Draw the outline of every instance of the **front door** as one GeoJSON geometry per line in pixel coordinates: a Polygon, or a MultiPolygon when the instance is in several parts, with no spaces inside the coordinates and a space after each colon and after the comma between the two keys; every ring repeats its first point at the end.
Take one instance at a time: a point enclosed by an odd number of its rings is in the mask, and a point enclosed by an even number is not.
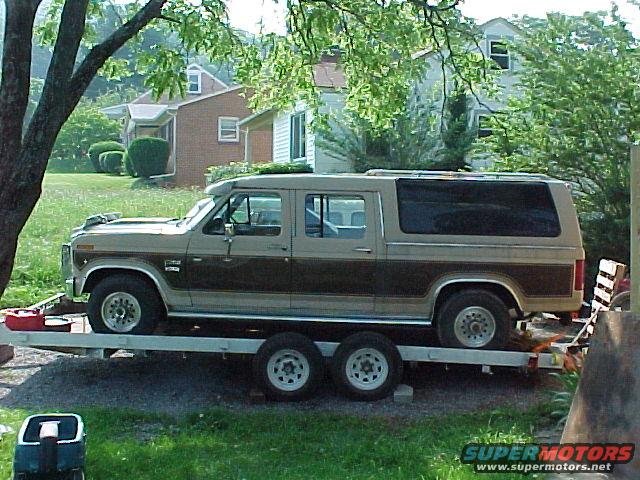
{"type": "Polygon", "coordinates": [[[376,288],[377,250],[376,246],[375,197],[371,192],[351,193],[309,190],[295,192],[296,233],[293,238],[292,279],[292,308],[303,314],[353,315],[366,314],[374,311],[376,288]]]}
{"type": "Polygon", "coordinates": [[[235,191],[229,198],[215,209],[194,234],[188,248],[187,265],[192,302],[195,309],[206,312],[283,312],[290,308],[291,229],[289,192],[265,191],[235,191]],[[235,235],[229,237],[225,235],[225,225],[233,224],[235,235]]]}

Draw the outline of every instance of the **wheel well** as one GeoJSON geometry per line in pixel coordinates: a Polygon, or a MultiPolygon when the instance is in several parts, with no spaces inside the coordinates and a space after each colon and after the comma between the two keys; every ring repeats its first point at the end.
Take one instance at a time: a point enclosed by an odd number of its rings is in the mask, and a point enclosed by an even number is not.
{"type": "Polygon", "coordinates": [[[159,294],[160,294],[156,285],[148,274],[134,270],[115,268],[106,268],[102,269],[98,269],[91,273],[85,282],[82,293],[91,293],[94,287],[101,281],[109,276],[118,274],[123,275],[127,275],[138,278],[147,283],[159,294]]]}
{"type": "Polygon", "coordinates": [[[501,299],[505,304],[509,310],[515,309],[518,315],[522,316],[523,314],[516,300],[511,292],[504,286],[496,283],[486,282],[456,282],[444,286],[439,292],[435,302],[433,319],[437,319],[438,312],[440,308],[449,297],[464,290],[474,289],[477,290],[484,290],[492,293],[501,299]]]}

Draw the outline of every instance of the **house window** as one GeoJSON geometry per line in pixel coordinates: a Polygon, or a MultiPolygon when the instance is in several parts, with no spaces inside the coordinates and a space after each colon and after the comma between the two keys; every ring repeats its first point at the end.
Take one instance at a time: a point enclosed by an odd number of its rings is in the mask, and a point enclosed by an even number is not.
{"type": "Polygon", "coordinates": [[[510,69],[510,58],[506,42],[502,40],[489,40],[489,52],[490,58],[496,63],[496,68],[504,70],[510,69]]]}
{"type": "Polygon", "coordinates": [[[290,124],[291,130],[290,143],[290,156],[291,160],[304,160],[306,156],[306,115],[304,111],[291,116],[290,124]]]}
{"type": "Polygon", "coordinates": [[[188,94],[201,94],[201,85],[202,73],[199,71],[187,71],[188,83],[188,94]]]}
{"type": "Polygon", "coordinates": [[[480,114],[477,116],[478,134],[478,138],[483,138],[487,137],[491,135],[493,131],[490,122],[490,115],[484,114],[480,114]]]}
{"type": "Polygon", "coordinates": [[[239,142],[239,129],[238,125],[239,119],[236,117],[219,117],[218,122],[218,142],[239,142]]]}

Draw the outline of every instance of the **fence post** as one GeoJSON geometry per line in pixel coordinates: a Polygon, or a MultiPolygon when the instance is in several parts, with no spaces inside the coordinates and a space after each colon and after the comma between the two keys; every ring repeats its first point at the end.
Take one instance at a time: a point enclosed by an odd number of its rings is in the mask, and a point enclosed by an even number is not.
{"type": "Polygon", "coordinates": [[[631,312],[640,313],[640,145],[634,143],[631,147],[630,178],[631,204],[631,219],[630,226],[631,236],[630,241],[631,249],[630,253],[631,279],[631,312]]]}

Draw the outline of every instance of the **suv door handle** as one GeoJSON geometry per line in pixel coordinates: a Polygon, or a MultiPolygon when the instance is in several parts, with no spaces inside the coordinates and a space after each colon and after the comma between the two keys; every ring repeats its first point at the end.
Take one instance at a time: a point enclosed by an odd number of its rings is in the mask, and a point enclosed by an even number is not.
{"type": "Polygon", "coordinates": [[[269,250],[280,250],[284,251],[288,250],[288,247],[286,245],[282,244],[269,244],[265,247],[269,250]]]}
{"type": "Polygon", "coordinates": [[[365,253],[372,253],[372,249],[371,248],[363,247],[357,247],[353,248],[353,251],[365,253]]]}

